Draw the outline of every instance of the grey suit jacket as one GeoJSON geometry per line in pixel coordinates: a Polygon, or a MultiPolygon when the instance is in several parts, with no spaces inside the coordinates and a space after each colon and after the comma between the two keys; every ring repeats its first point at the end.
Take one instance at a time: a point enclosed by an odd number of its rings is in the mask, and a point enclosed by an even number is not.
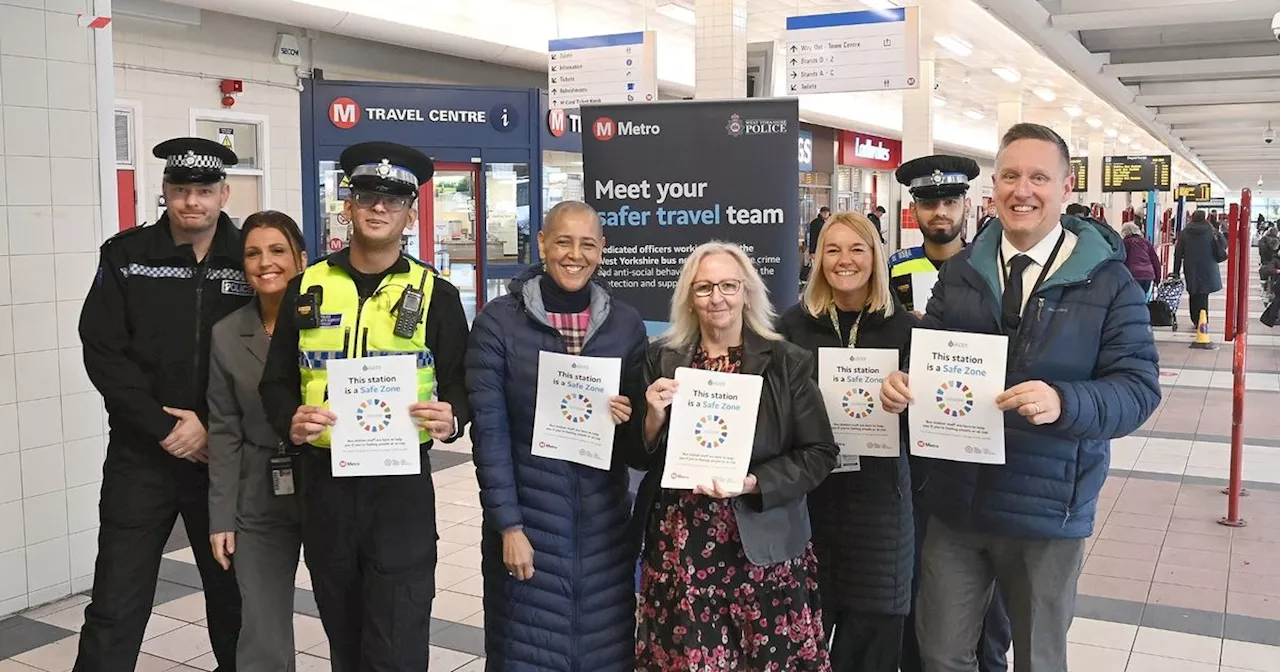
{"type": "Polygon", "coordinates": [[[268,423],[258,389],[270,342],[261,323],[257,298],[221,320],[213,327],[211,340],[210,381],[208,391],[209,417],[210,533],[295,522],[297,510],[292,497],[277,497],[272,494],[269,477],[270,459],[278,450],[280,440],[268,423]]]}

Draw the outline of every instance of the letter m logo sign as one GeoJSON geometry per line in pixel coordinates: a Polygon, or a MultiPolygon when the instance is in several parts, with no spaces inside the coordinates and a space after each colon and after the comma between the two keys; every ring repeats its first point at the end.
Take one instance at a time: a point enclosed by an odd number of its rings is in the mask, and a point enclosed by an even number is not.
{"type": "Polygon", "coordinates": [[[332,124],[341,129],[349,129],[355,126],[359,122],[361,111],[360,105],[350,98],[345,97],[341,97],[336,99],[331,103],[329,111],[329,117],[332,124]]]}
{"type": "Polygon", "coordinates": [[[607,141],[612,139],[616,132],[616,127],[615,123],[611,118],[605,117],[600,117],[594,123],[592,129],[594,137],[600,141],[607,141]]]}

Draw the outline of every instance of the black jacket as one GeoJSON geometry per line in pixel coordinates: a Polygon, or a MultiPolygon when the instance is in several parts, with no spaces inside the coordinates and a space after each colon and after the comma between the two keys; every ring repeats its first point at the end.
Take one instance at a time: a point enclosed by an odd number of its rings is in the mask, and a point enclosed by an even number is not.
{"type": "Polygon", "coordinates": [[[1219,264],[1227,259],[1226,242],[1222,235],[1207,224],[1188,224],[1179,234],[1175,248],[1172,274],[1176,276],[1183,270],[1188,294],[1211,294],[1222,290],[1223,286],[1219,264]]]}
{"type": "Polygon", "coordinates": [[[154,225],[129,229],[108,239],[101,247],[99,267],[80,316],[79,329],[87,375],[104,398],[113,435],[156,444],[167,436],[178,420],[164,412],[162,406],[193,410],[207,426],[208,415],[206,393],[209,376],[210,333],[213,325],[248,302],[254,294],[242,271],[242,238],[226,214],[221,215],[212,244],[203,261],[197,262],[191,245],[175,245],[166,213],[154,225]]]}
{"type": "MultiPolygon", "coordinates": [[[[812,357],[801,348],[782,341],[772,341],[746,330],[741,373],[764,376],[750,470],[758,479],[759,493],[736,497],[733,504],[746,556],[755,565],[770,565],[801,556],[812,534],[805,497],[835,468],[838,452],[820,394],[812,376],[812,357]]],[[[638,492],[633,523],[642,531],[659,492],[667,446],[667,423],[652,446],[646,446],[643,440],[626,442],[624,458],[633,467],[647,472],[638,492]]],[[[644,379],[645,388],[659,378],[674,378],[676,368],[690,366],[695,348],[676,349],[654,345],[648,349],[644,379]]],[[[647,405],[641,404],[630,425],[637,431],[642,431],[647,405]]]]}
{"type": "MultiPolygon", "coordinates": [[[[830,474],[809,496],[815,550],[819,558],[820,580],[824,605],[876,614],[903,615],[909,613],[914,555],[914,533],[911,471],[908,458],[906,414],[901,415],[902,450],[897,458],[861,457],[859,471],[830,474]]],[[[897,349],[901,354],[900,366],[905,369],[911,330],[918,320],[898,304],[893,315],[886,319],[883,312],[867,313],[860,321],[855,348],[897,349]]],[[[810,351],[816,360],[818,348],[843,346],[828,316],[813,317],[800,305],[796,305],[781,316],[777,330],[789,341],[810,351]]]]}

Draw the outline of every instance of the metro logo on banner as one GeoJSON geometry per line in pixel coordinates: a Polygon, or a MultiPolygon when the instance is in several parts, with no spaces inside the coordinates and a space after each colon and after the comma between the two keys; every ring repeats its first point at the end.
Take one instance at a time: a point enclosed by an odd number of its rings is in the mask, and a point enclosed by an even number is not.
{"type": "Polygon", "coordinates": [[[334,126],[345,130],[353,127],[359,122],[361,115],[361,109],[358,103],[352,99],[347,97],[341,97],[336,99],[331,103],[329,111],[329,117],[334,126]]]}
{"type": "Polygon", "coordinates": [[[685,260],[697,246],[715,239],[738,244],[755,265],[773,297],[797,297],[799,289],[799,257],[795,242],[799,219],[798,174],[799,118],[796,99],[751,99],[747,100],[670,102],[659,105],[587,105],[582,108],[583,123],[593,130],[583,136],[584,200],[598,211],[609,243],[596,275],[609,282],[617,298],[635,307],[646,321],[663,322],[669,320],[671,296],[685,260]],[[677,163],[672,156],[688,157],[677,163]]]}

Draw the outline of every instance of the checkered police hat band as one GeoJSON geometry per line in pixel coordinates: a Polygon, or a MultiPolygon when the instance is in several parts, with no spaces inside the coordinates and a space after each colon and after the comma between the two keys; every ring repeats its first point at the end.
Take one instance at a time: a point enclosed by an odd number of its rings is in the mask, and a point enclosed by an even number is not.
{"type": "Polygon", "coordinates": [[[385,162],[360,165],[352,171],[351,178],[362,177],[372,177],[383,180],[388,180],[403,183],[412,187],[417,187],[419,183],[414,172],[402,167],[396,166],[385,162]]]}
{"type": "Polygon", "coordinates": [[[910,188],[959,184],[969,184],[969,177],[963,173],[934,173],[934,174],[918,177],[912,180],[910,184],[910,188]]]}
{"type": "Polygon", "coordinates": [[[176,168],[181,169],[198,169],[208,171],[221,171],[225,168],[221,158],[211,155],[198,154],[193,152],[188,152],[183,154],[168,156],[166,163],[166,169],[176,168]]]}

